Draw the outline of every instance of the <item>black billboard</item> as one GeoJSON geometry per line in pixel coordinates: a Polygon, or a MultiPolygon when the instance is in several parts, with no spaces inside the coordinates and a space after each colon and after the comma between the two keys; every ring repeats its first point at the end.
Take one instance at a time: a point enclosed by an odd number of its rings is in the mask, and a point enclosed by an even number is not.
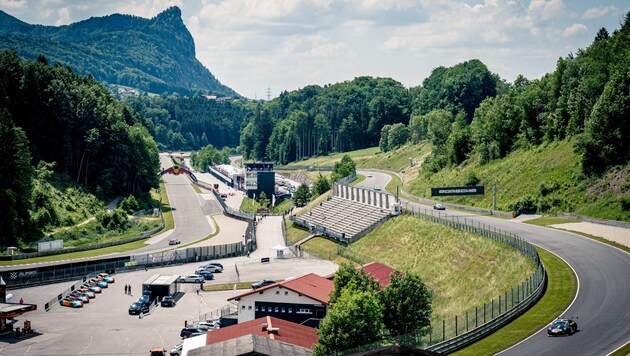
{"type": "Polygon", "coordinates": [[[468,186],[466,187],[451,187],[431,188],[431,196],[450,196],[471,195],[481,195],[485,194],[484,186],[468,186]]]}

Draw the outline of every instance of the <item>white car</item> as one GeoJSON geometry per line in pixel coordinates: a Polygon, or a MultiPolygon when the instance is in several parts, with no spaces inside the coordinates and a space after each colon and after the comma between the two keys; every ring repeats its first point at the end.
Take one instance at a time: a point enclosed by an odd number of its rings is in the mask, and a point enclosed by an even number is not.
{"type": "Polygon", "coordinates": [[[195,274],[186,276],[180,278],[179,281],[183,283],[200,283],[200,282],[205,280],[205,278],[203,276],[195,274]]]}
{"type": "Polygon", "coordinates": [[[223,271],[223,267],[216,265],[212,264],[208,264],[206,265],[201,266],[196,270],[199,271],[207,271],[213,273],[219,273],[223,271]]]}
{"type": "Polygon", "coordinates": [[[367,174],[367,178],[371,178],[374,176],[371,174],[367,174]]]}

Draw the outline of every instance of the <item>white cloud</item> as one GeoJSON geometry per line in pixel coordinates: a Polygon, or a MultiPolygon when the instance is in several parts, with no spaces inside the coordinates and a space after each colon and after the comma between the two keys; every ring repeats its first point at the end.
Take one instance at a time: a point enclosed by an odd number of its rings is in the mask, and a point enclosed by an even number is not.
{"type": "Polygon", "coordinates": [[[20,9],[24,8],[27,4],[27,0],[0,0],[0,6],[5,8],[12,9],[20,9]]]}
{"type": "Polygon", "coordinates": [[[592,19],[604,16],[610,12],[616,12],[616,7],[611,5],[612,6],[606,6],[596,7],[590,8],[585,11],[582,16],[583,19],[592,19]]]}
{"type": "Polygon", "coordinates": [[[563,37],[572,37],[580,35],[584,33],[588,32],[588,27],[582,24],[576,23],[565,28],[562,34],[563,37]]]}
{"type": "Polygon", "coordinates": [[[559,14],[561,13],[565,6],[562,0],[531,0],[530,5],[528,10],[531,16],[539,17],[542,20],[547,20],[555,18],[559,14]]]}
{"type": "Polygon", "coordinates": [[[58,18],[55,23],[56,26],[65,25],[70,23],[70,10],[66,7],[59,9],[57,13],[58,17],[58,18]]]}

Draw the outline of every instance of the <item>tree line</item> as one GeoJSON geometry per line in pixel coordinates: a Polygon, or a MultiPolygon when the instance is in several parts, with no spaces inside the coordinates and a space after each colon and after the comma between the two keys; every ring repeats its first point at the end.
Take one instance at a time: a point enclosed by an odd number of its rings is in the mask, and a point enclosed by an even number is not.
{"type": "Polygon", "coordinates": [[[189,97],[174,93],[169,95],[153,96],[143,95],[138,97],[134,96],[125,97],[124,102],[147,119],[146,124],[156,141],[160,150],[196,150],[211,145],[218,148],[229,147],[235,147],[239,144],[241,125],[249,110],[246,104],[237,100],[221,101],[209,100],[200,95],[189,97]]]}
{"type": "Polygon", "coordinates": [[[58,64],[52,65],[41,55],[37,61],[24,61],[14,51],[1,51],[0,56],[0,131],[2,146],[2,161],[0,171],[0,228],[4,231],[0,245],[12,245],[20,239],[37,235],[37,226],[31,218],[38,210],[46,208],[46,200],[40,195],[33,195],[33,181],[38,178],[35,172],[44,172],[49,169],[67,176],[73,181],[86,187],[102,199],[118,195],[141,195],[158,186],[159,161],[157,146],[150,133],[145,127],[146,121],[142,116],[111,96],[107,90],[90,76],[86,77],[77,75],[69,68],[58,64]]]}

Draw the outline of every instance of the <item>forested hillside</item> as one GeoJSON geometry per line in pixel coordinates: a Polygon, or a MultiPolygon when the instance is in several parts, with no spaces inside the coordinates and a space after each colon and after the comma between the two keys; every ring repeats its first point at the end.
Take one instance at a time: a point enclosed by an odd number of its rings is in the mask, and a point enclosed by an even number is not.
{"type": "Polygon", "coordinates": [[[46,185],[40,181],[48,178],[50,168],[89,189],[102,199],[116,195],[142,195],[158,185],[159,166],[157,145],[144,125],[143,118],[125,105],[111,96],[107,90],[91,77],[79,77],[71,69],[58,65],[50,65],[43,56],[36,61],[24,61],[13,51],[1,51],[0,56],[0,143],[2,159],[0,165],[0,226],[1,236],[0,245],[8,246],[22,239],[28,239],[38,235],[38,229],[54,221],[55,213],[52,209],[50,189],[33,189],[46,185]]]}
{"type": "Polygon", "coordinates": [[[247,105],[244,101],[230,100],[223,101],[209,100],[202,96],[187,97],[176,94],[165,96],[129,96],[124,99],[125,103],[146,118],[148,126],[161,150],[195,150],[210,144],[218,148],[238,146],[242,123],[248,111],[247,105]]]}
{"type": "Polygon", "coordinates": [[[177,92],[183,95],[190,95],[199,91],[217,94],[223,96],[233,96],[237,95],[233,90],[221,84],[195,57],[195,47],[194,40],[182,21],[180,8],[172,7],[152,18],[146,19],[129,15],[114,14],[109,16],[92,18],[65,26],[58,27],[27,24],[5,13],[0,10],[0,49],[13,49],[23,58],[34,60],[40,55],[44,55],[52,63],[58,62],[72,67],[75,72],[85,75],[89,74],[99,81],[133,87],[154,93],[177,92]]]}

